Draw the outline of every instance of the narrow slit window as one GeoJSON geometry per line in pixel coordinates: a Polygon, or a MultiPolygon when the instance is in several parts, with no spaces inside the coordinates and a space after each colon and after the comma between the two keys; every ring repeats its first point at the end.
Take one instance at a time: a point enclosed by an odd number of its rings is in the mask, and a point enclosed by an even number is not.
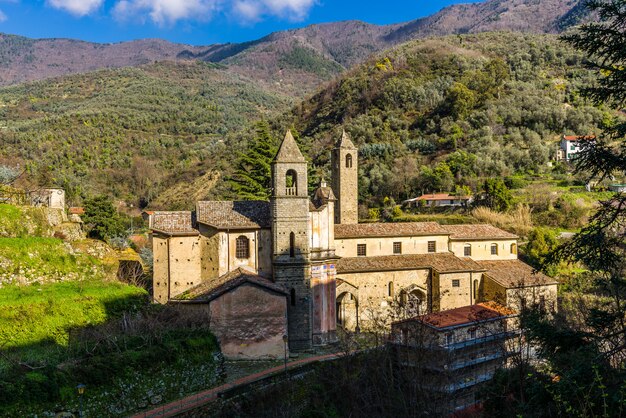
{"type": "Polygon", "coordinates": [[[353,164],[353,158],[351,154],[347,154],[346,157],[346,168],[352,168],[353,164]]]}
{"type": "Polygon", "coordinates": [[[296,306],[296,292],[294,288],[293,287],[290,291],[290,300],[291,306],[296,306]]]}
{"type": "Polygon", "coordinates": [[[290,234],[290,257],[293,258],[295,257],[295,234],[296,233],[292,232],[290,234]]]}

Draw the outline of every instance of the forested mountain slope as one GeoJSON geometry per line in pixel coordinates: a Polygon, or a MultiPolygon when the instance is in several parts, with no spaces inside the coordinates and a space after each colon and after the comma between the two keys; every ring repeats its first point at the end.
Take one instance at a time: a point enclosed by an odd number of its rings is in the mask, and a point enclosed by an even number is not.
{"type": "Polygon", "coordinates": [[[454,191],[455,185],[466,185],[476,191],[482,178],[538,172],[547,169],[547,163],[554,155],[560,134],[598,134],[607,125],[612,123],[618,115],[608,110],[594,107],[579,97],[579,89],[593,82],[592,74],[584,68],[580,55],[559,41],[556,36],[506,33],[487,33],[412,41],[377,55],[348,73],[299,105],[281,127],[293,125],[297,128],[315,166],[313,173],[328,176],[330,149],[344,127],[360,148],[361,164],[360,189],[362,201],[390,196],[403,199],[421,192],[454,191]]]}
{"type": "Polygon", "coordinates": [[[243,43],[190,46],[151,39],[111,44],[100,44],[64,39],[34,39],[0,34],[0,86],[68,74],[87,72],[102,68],[113,68],[142,65],[165,60],[201,60],[228,65],[230,71],[250,77],[275,89],[300,97],[313,90],[322,82],[362,61],[370,55],[408,40],[429,36],[492,31],[520,31],[538,33],[554,33],[576,24],[587,15],[581,7],[581,0],[488,0],[483,2],[451,6],[431,16],[399,24],[380,26],[357,21],[348,21],[314,25],[299,29],[277,32],[257,40],[243,43]]]}
{"type": "Polygon", "coordinates": [[[214,64],[190,62],[186,63],[160,63],[141,67],[99,71],[83,75],[76,75],[19,85],[0,89],[0,164],[27,168],[31,177],[40,185],[55,184],[65,187],[70,199],[83,193],[92,194],[105,193],[137,204],[150,201],[165,188],[176,181],[188,181],[205,174],[206,170],[220,168],[227,162],[229,150],[224,145],[227,135],[234,135],[251,121],[270,116],[277,110],[283,111],[292,103],[289,99],[259,88],[256,84],[242,77],[225,71],[214,64]]]}

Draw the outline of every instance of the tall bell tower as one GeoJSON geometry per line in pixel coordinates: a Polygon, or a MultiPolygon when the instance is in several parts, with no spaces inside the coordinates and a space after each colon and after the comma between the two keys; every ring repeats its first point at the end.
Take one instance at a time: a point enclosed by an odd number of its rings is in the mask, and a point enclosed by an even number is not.
{"type": "Polygon", "coordinates": [[[336,144],[332,152],[332,156],[331,160],[332,170],[333,190],[337,199],[337,207],[335,211],[335,224],[358,224],[358,150],[344,129],[341,139],[336,144]]]}
{"type": "Polygon", "coordinates": [[[289,293],[288,312],[288,333],[290,348],[294,350],[306,349],[312,347],[312,294],[310,285],[311,269],[308,227],[309,206],[307,174],[307,163],[300,151],[292,133],[288,131],[272,164],[272,186],[271,205],[273,248],[273,269],[275,282],[285,287],[289,293]]]}

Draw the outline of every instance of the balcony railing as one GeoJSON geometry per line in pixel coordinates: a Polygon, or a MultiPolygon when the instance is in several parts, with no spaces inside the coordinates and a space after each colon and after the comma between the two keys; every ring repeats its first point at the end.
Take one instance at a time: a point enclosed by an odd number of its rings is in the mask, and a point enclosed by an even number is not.
{"type": "Polygon", "coordinates": [[[285,191],[286,196],[297,196],[297,187],[286,187],[286,193],[285,191]]]}

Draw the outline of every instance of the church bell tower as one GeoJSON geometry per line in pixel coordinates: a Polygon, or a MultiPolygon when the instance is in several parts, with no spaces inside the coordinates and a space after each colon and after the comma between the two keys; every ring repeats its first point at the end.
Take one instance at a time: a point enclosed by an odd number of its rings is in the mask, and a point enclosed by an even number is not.
{"type": "Polygon", "coordinates": [[[312,297],[310,285],[311,269],[308,227],[309,206],[307,172],[307,163],[300,151],[292,133],[288,131],[272,164],[272,190],[271,201],[273,252],[273,269],[275,282],[285,287],[289,293],[288,312],[288,329],[289,345],[292,350],[306,349],[312,347],[312,297]]]}
{"type": "Polygon", "coordinates": [[[358,224],[358,150],[344,129],[341,139],[336,144],[332,152],[331,164],[332,168],[333,190],[337,199],[337,206],[335,212],[335,224],[358,224]]]}

